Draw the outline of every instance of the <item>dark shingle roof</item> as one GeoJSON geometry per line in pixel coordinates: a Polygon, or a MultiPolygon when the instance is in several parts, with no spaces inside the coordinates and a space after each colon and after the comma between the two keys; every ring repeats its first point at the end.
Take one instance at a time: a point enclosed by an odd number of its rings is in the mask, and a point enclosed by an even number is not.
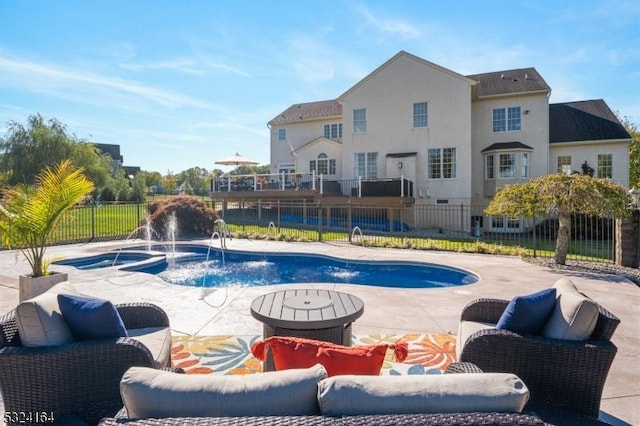
{"type": "Polygon", "coordinates": [[[533,150],[533,148],[529,146],[518,141],[513,141],[511,142],[507,142],[495,143],[482,150],[481,152],[487,152],[497,150],[507,150],[520,149],[533,150]]]}
{"type": "Polygon", "coordinates": [[[124,157],[120,154],[120,145],[115,144],[111,144],[95,143],[94,145],[102,152],[109,155],[113,159],[111,160],[116,160],[122,162],[124,157]]]}
{"type": "Polygon", "coordinates": [[[631,137],[605,102],[601,99],[584,101],[552,104],[549,105],[549,119],[550,143],[581,141],[612,140],[630,139],[631,137]]]}
{"type": "Polygon", "coordinates": [[[477,87],[477,95],[479,98],[483,97],[510,94],[524,93],[529,92],[550,91],[551,89],[540,75],[534,67],[501,71],[472,75],[468,75],[467,78],[477,81],[479,83],[477,87]]]}
{"type": "Polygon", "coordinates": [[[271,120],[269,124],[293,122],[312,119],[316,119],[332,117],[342,117],[342,106],[337,100],[328,100],[326,101],[322,101],[298,104],[294,104],[282,113],[271,120]]]}

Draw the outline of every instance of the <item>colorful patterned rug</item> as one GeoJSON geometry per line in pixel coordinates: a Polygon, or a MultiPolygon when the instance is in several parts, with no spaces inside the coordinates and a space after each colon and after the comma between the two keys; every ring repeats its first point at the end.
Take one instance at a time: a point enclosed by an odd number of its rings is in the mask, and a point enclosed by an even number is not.
{"type": "MultiPolygon", "coordinates": [[[[216,336],[174,336],[172,347],[172,366],[182,368],[189,374],[208,374],[229,375],[250,374],[262,371],[262,363],[251,354],[251,345],[262,338],[262,336],[218,335],[216,336]]],[[[381,374],[386,375],[429,374],[439,374],[447,368],[451,362],[455,362],[455,336],[444,334],[416,334],[403,335],[385,334],[378,334],[353,336],[353,345],[369,345],[381,343],[394,343],[401,339],[408,343],[409,355],[403,363],[394,362],[392,350],[388,350],[381,374]]]]}

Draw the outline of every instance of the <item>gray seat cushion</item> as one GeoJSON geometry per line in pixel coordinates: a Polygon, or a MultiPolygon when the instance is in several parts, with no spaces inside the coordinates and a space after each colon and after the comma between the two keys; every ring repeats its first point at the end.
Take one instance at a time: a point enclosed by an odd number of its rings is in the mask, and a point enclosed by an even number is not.
{"type": "Polygon", "coordinates": [[[127,330],[129,337],[134,339],[144,344],[149,349],[153,356],[154,362],[153,368],[160,368],[168,366],[170,362],[170,350],[172,342],[171,337],[171,332],[169,327],[148,327],[144,328],[132,329],[127,330]]]}

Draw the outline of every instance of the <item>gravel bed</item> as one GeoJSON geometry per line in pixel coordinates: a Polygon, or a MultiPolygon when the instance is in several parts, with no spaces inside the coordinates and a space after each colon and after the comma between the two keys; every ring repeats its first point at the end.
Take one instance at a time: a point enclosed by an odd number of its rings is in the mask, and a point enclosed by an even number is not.
{"type": "Polygon", "coordinates": [[[524,261],[540,266],[544,266],[552,269],[569,270],[585,272],[604,273],[622,276],[640,286],[640,268],[634,268],[624,267],[609,263],[580,261],[567,260],[565,265],[558,265],[553,258],[529,257],[523,257],[524,261]]]}

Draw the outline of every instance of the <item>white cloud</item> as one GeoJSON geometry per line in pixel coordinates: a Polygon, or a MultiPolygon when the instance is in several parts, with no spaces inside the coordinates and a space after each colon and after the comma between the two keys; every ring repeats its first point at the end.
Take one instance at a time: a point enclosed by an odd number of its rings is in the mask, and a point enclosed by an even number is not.
{"type": "Polygon", "coordinates": [[[9,86],[37,93],[45,93],[58,98],[96,105],[105,105],[125,109],[135,109],[134,104],[143,107],[145,103],[157,106],[172,108],[188,107],[205,108],[213,108],[213,106],[204,101],[177,93],[157,88],[134,81],[64,68],[59,66],[15,59],[0,56],[0,85],[9,86]]]}
{"type": "Polygon", "coordinates": [[[124,63],[120,64],[120,67],[132,71],[157,70],[173,70],[194,75],[200,75],[205,74],[203,70],[198,68],[195,61],[186,59],[177,59],[172,61],[168,61],[151,63],[124,63]]]}
{"type": "Polygon", "coordinates": [[[376,15],[369,9],[363,5],[354,6],[354,10],[362,16],[365,20],[364,26],[384,35],[385,37],[390,36],[397,36],[404,39],[415,39],[421,37],[422,31],[418,28],[409,22],[394,18],[390,16],[380,16],[376,15]]]}

